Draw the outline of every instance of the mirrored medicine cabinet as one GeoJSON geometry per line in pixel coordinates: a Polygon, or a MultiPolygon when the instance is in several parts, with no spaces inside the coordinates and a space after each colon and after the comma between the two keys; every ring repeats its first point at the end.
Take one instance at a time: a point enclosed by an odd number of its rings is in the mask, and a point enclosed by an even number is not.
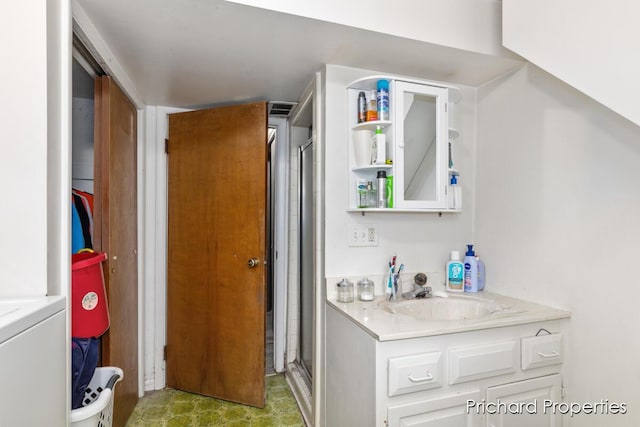
{"type": "Polygon", "coordinates": [[[453,126],[454,103],[459,99],[459,90],[453,87],[380,75],[363,78],[347,86],[349,126],[349,211],[362,212],[393,212],[414,211],[457,212],[461,210],[460,190],[453,187],[459,184],[459,171],[451,167],[451,145],[459,133],[453,126]],[[364,93],[367,101],[375,97],[378,80],[387,80],[389,84],[389,120],[362,120],[358,113],[358,98],[364,93]],[[383,171],[392,183],[386,206],[381,208],[376,202],[378,190],[377,179],[379,171],[383,171]],[[374,142],[376,130],[384,135],[385,147],[384,161],[380,161],[380,155],[376,156],[374,142]]]}

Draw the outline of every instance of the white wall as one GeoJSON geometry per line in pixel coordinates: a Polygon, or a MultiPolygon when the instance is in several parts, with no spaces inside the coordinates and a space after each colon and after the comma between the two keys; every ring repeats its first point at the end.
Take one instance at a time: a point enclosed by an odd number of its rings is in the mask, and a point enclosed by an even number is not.
{"type": "Polygon", "coordinates": [[[510,76],[478,89],[478,113],[475,242],[487,265],[487,290],[570,309],[572,313],[566,383],[568,402],[598,402],[602,399],[629,404],[629,415],[604,417],[592,415],[572,418],[569,425],[578,427],[599,426],[636,426],[640,424],[640,395],[637,390],[640,379],[640,343],[638,336],[640,288],[633,261],[640,241],[640,189],[640,128],[534,66],[530,65],[510,76]]]}
{"type": "Polygon", "coordinates": [[[63,295],[68,294],[69,236],[69,162],[70,114],[69,110],[70,82],[70,14],[68,1],[61,0],[45,2],[29,0],[0,5],[0,37],[5,65],[0,70],[0,92],[4,101],[0,110],[0,128],[3,132],[0,160],[0,195],[3,207],[0,211],[0,270],[2,274],[0,296],[63,295]]]}
{"type": "Polygon", "coordinates": [[[2,275],[0,296],[21,295],[45,295],[47,290],[47,96],[47,7],[42,1],[30,1],[4,3],[0,8],[0,37],[3,55],[11,65],[0,67],[0,91],[3,101],[0,111],[0,128],[3,132],[0,165],[1,198],[3,207],[0,211],[0,268],[2,275]]]}
{"type": "Polygon", "coordinates": [[[510,55],[502,46],[501,35],[501,0],[405,0],[398,4],[383,0],[329,0],[321,2],[278,0],[228,0],[233,2],[345,25],[445,46],[493,55],[510,55]]]}
{"type": "Polygon", "coordinates": [[[637,0],[619,0],[613,3],[608,0],[503,0],[503,45],[636,123],[640,125],[640,111],[637,107],[637,99],[640,94],[640,57],[637,53],[640,49],[640,30],[638,24],[640,4],[637,0]]]}
{"type": "Polygon", "coordinates": [[[471,199],[472,187],[475,119],[474,114],[475,93],[473,89],[461,87],[462,101],[456,107],[456,125],[460,130],[461,136],[453,144],[460,144],[456,148],[456,164],[462,173],[463,212],[444,214],[440,217],[437,213],[367,213],[364,217],[360,213],[348,212],[348,192],[354,190],[348,187],[347,144],[348,132],[347,85],[356,79],[380,73],[346,67],[327,65],[326,70],[326,115],[324,160],[325,238],[325,277],[339,277],[345,275],[384,274],[390,257],[396,252],[399,262],[404,263],[408,272],[429,271],[443,271],[452,249],[462,250],[471,237],[472,212],[471,199]],[[375,223],[378,228],[378,247],[347,247],[347,228],[350,223],[375,223]]]}

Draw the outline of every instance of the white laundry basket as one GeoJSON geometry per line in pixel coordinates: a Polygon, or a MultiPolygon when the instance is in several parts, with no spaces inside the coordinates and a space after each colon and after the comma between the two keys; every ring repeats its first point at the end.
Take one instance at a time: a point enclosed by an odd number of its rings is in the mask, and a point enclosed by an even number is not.
{"type": "Polygon", "coordinates": [[[72,427],[111,427],[114,400],[113,395],[116,383],[122,379],[124,375],[122,369],[115,367],[97,367],[95,372],[85,392],[85,396],[83,400],[82,407],[72,410],[70,416],[70,422],[72,427]]]}

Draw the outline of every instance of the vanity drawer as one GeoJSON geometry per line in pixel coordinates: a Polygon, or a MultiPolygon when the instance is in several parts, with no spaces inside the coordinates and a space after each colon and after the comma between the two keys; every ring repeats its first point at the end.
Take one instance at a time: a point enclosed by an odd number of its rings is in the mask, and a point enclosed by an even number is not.
{"type": "Polygon", "coordinates": [[[442,387],[442,356],[441,352],[430,352],[409,356],[390,358],[388,362],[388,397],[435,388],[442,387]]]}
{"type": "Polygon", "coordinates": [[[515,341],[504,342],[449,349],[450,371],[449,384],[454,384],[516,372],[518,366],[517,353],[517,345],[515,341]]]}
{"type": "Polygon", "coordinates": [[[523,370],[531,369],[546,366],[557,364],[561,364],[563,360],[562,334],[550,334],[548,335],[536,336],[532,337],[522,338],[521,364],[523,370]]]}

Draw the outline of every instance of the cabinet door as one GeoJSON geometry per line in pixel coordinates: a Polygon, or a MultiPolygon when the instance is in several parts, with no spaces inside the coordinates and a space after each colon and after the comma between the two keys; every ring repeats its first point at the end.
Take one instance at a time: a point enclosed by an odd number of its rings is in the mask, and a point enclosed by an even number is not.
{"type": "Polygon", "coordinates": [[[390,427],[476,427],[481,425],[481,415],[468,410],[470,402],[479,402],[481,397],[480,390],[439,397],[434,399],[422,400],[406,404],[391,406],[388,409],[388,421],[387,425],[390,427]]]}
{"type": "Polygon", "coordinates": [[[114,425],[124,425],[138,402],[138,315],[137,198],[136,188],[137,178],[137,113],[135,107],[110,77],[101,75],[95,82],[95,179],[95,190],[94,249],[107,253],[108,257],[104,267],[104,276],[110,313],[110,328],[102,337],[102,366],[116,366],[124,370],[124,378],[114,391],[114,425]]]}
{"type": "Polygon", "coordinates": [[[487,393],[487,427],[561,427],[561,418],[559,412],[554,413],[553,407],[547,407],[544,402],[553,403],[560,402],[561,390],[561,378],[559,374],[551,375],[488,388],[487,393]],[[496,406],[488,406],[493,403],[496,406]]]}
{"type": "Polygon", "coordinates": [[[448,99],[448,89],[400,81],[396,81],[394,87],[393,106],[394,134],[394,207],[401,209],[446,209],[446,192],[448,169],[447,163],[448,117],[446,110],[448,99]]]}
{"type": "Polygon", "coordinates": [[[66,313],[62,311],[41,322],[0,344],[0,416],[0,426],[66,426],[67,414],[67,398],[65,385],[69,379],[65,376],[69,369],[64,369],[66,346],[65,331],[66,313]]]}

